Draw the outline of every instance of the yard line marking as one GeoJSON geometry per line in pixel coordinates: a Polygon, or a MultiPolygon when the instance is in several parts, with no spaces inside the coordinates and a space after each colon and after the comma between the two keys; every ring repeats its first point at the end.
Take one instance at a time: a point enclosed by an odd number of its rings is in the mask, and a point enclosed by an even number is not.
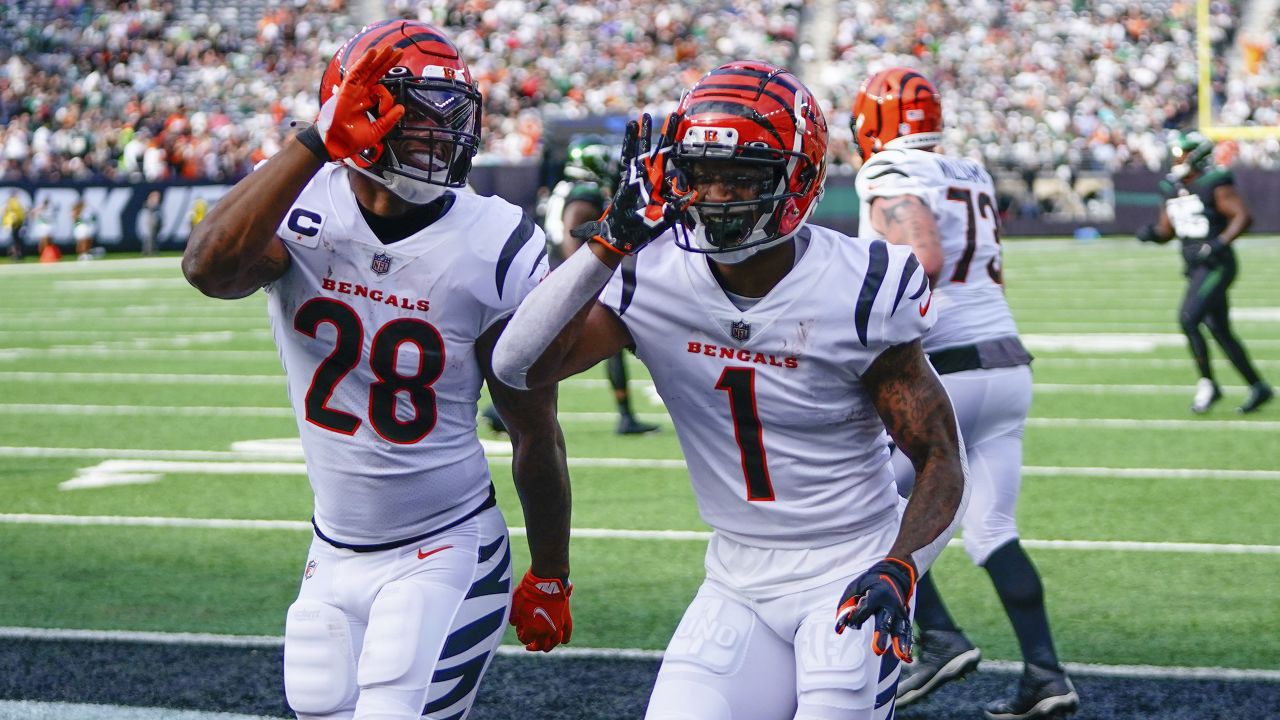
{"type": "Polygon", "coordinates": [[[244,350],[155,348],[155,342],[144,340],[135,340],[124,343],[97,343],[90,345],[57,345],[45,348],[22,347],[0,349],[0,360],[10,360],[28,357],[51,358],[71,357],[79,359],[88,357],[117,359],[139,357],[150,359],[183,360],[195,359],[213,362],[231,360],[244,361],[267,360],[278,360],[279,356],[275,350],[244,350]]]}
{"type": "MultiPolygon", "coordinates": [[[[1182,395],[1193,391],[1195,386],[1189,385],[1123,384],[1085,384],[1033,383],[1033,393],[1056,394],[1112,394],[1135,395],[1182,395]]],[[[1220,385],[1221,390],[1230,393],[1243,393],[1248,387],[1236,385],[1220,385]]]]}
{"type": "Polygon", "coordinates": [[[12,720],[48,720],[53,717],[59,720],[273,720],[269,717],[216,711],[186,710],[163,707],[146,707],[93,703],[79,703],[58,701],[12,700],[0,700],[0,716],[12,720]]]}
{"type": "MultiPolygon", "coordinates": [[[[243,635],[146,631],[100,630],[0,626],[0,638],[18,640],[137,643],[180,646],[184,645],[270,649],[283,647],[284,636],[243,635]]],[[[1072,674],[1120,677],[1280,682],[1280,670],[1203,667],[1136,665],[1108,665],[1088,663],[1063,663],[1072,674]]],[[[562,646],[549,655],[530,653],[520,645],[501,645],[497,651],[500,655],[546,662],[558,658],[659,661],[664,651],[638,648],[593,648],[562,646]]],[[[1005,674],[1023,672],[1023,662],[983,659],[982,670],[1005,674]]]]}
{"type": "Polygon", "coordinates": [[[1091,429],[1095,427],[1117,429],[1164,430],[1184,430],[1229,429],[1239,431],[1259,431],[1272,432],[1280,430],[1280,421],[1220,420],[1108,418],[1104,419],[1090,418],[1062,418],[1032,417],[1027,420],[1028,427],[1079,428],[1091,429]]]}
{"type": "MultiPolygon", "coordinates": [[[[1035,352],[1149,353],[1161,348],[1185,348],[1186,337],[1179,333],[1023,333],[1019,336],[1028,349],[1035,352]]],[[[1280,348],[1280,339],[1249,339],[1249,348],[1280,348]]]]}
{"type": "MultiPolygon", "coordinates": [[[[29,525],[139,527],[154,527],[196,529],[268,530],[313,531],[312,524],[307,521],[139,516],[105,516],[5,513],[0,515],[0,524],[29,525]]],[[[1021,538],[1022,545],[1031,549],[1198,554],[1248,555],[1280,555],[1280,545],[1266,545],[1231,543],[1196,543],[1143,541],[1049,540],[1021,538]]],[[[570,529],[572,537],[586,539],[614,539],[656,541],[707,542],[713,533],[705,530],[575,528],[570,529]]],[[[512,527],[508,530],[513,537],[525,537],[526,528],[512,527]]],[[[947,543],[949,548],[963,548],[962,538],[954,538],[947,543]]]]}
{"type": "MultiPolygon", "coordinates": [[[[174,417],[291,417],[294,411],[290,407],[239,406],[166,406],[0,403],[0,414],[105,415],[113,416],[146,415],[174,417]]],[[[1280,421],[1250,420],[1193,420],[1114,418],[1101,419],[1081,418],[1034,418],[1028,418],[1028,426],[1037,427],[1138,429],[1145,430],[1225,429],[1266,432],[1280,429],[1280,421]]],[[[117,374],[84,373],[65,373],[65,381],[102,382],[172,383],[199,384],[201,378],[218,378],[217,384],[247,384],[269,386],[283,386],[284,376],[257,375],[253,376],[225,376],[117,374]]],[[[616,419],[616,412],[564,411],[557,414],[561,422],[601,422],[616,419]]],[[[1098,394],[1107,394],[1096,388],[1119,387],[1115,394],[1163,394],[1159,391],[1146,389],[1165,386],[1065,386],[1090,388],[1082,392],[1098,394]]],[[[0,372],[0,380],[35,381],[38,375],[50,375],[44,373],[0,372]]],[[[644,421],[670,422],[669,414],[655,412],[636,414],[644,421]]],[[[1049,394],[1060,394],[1060,386],[1050,386],[1049,394]]]]}
{"type": "Polygon", "coordinates": [[[59,383],[70,382],[128,384],[224,384],[257,385],[283,385],[285,380],[283,373],[274,375],[203,374],[181,373],[133,373],[89,372],[58,372],[0,371],[0,381],[41,382],[54,382],[59,383]]]}
{"type": "MultiPolygon", "coordinates": [[[[1033,363],[1036,368],[1045,366],[1073,368],[1082,367],[1094,368],[1137,367],[1169,368],[1182,370],[1192,368],[1191,361],[1187,359],[1130,357],[1092,357],[1070,356],[1037,356],[1033,363]]],[[[1280,360],[1251,359],[1255,366],[1280,368],[1280,360]]],[[[1222,358],[1212,360],[1215,366],[1225,368],[1230,367],[1229,361],[1222,358]]]]}
{"type": "MultiPolygon", "coordinates": [[[[9,446],[0,446],[0,457],[36,457],[107,458],[108,468],[127,473],[148,472],[182,472],[232,474],[226,467],[239,463],[239,473],[260,465],[265,466],[267,474],[305,474],[305,466],[302,462],[286,463],[265,462],[271,459],[300,457],[266,450],[259,452],[85,448],[9,446]],[[263,462],[250,462],[249,457],[263,462]]],[[[1280,480],[1280,470],[1189,468],[1137,468],[1082,466],[1023,466],[1023,476],[1055,476],[1148,479],[1280,480]]],[[[569,457],[570,466],[593,467],[627,467],[684,470],[686,466],[684,460],[655,458],[569,457]]],[[[506,462],[510,455],[510,446],[500,441],[482,441],[491,462],[506,462]]]]}

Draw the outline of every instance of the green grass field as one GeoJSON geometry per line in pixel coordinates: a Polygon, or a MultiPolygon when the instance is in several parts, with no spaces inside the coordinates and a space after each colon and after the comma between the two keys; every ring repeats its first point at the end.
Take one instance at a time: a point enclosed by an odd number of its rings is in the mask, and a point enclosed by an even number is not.
{"type": "MultiPolygon", "coordinates": [[[[174,258],[0,267],[0,626],[279,635],[306,557],[311,496],[297,456],[233,452],[232,443],[297,437],[260,294],[234,303],[206,299],[185,285],[174,258]],[[184,523],[179,519],[289,521],[275,525],[184,523]],[[164,518],[152,527],[125,524],[133,517],[164,518]],[[60,484],[77,479],[89,487],[60,490],[60,484]],[[76,524],[79,516],[99,516],[98,524],[76,524]],[[104,477],[132,483],[93,486],[104,477]]],[[[1037,391],[1026,447],[1020,526],[1044,580],[1060,655],[1070,662],[1275,669],[1280,666],[1280,521],[1280,402],[1244,419],[1233,412],[1244,393],[1237,373],[1216,360],[1228,397],[1204,418],[1187,412],[1195,374],[1174,318],[1183,287],[1176,251],[1124,242],[1015,241],[1006,243],[1006,275],[1015,316],[1035,355],[1037,391]],[[1090,541],[1055,546],[1036,541],[1090,541]]],[[[644,368],[631,360],[636,409],[665,420],[663,433],[634,439],[613,436],[612,401],[599,368],[562,385],[561,404],[574,480],[574,527],[585,530],[573,543],[575,647],[661,649],[701,579],[703,540],[650,536],[634,539],[595,537],[587,529],[704,530],[683,470],[679,458],[675,436],[649,389],[644,368]],[[634,459],[624,468],[590,462],[592,458],[634,459]]],[[[1248,239],[1240,249],[1243,271],[1232,293],[1237,328],[1266,377],[1280,378],[1280,240],[1248,239]]],[[[955,546],[940,559],[936,576],[952,610],[990,659],[1017,659],[1016,644],[986,576],[955,546]]],[[[491,462],[503,510],[512,526],[522,525],[506,457],[491,462]]],[[[522,538],[515,540],[517,573],[528,563],[522,538]]]]}

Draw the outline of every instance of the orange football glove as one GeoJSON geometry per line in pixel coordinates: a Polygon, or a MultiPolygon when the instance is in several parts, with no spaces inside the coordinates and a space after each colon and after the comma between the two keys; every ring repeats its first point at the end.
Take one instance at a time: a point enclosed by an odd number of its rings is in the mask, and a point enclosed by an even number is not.
{"type": "Polygon", "coordinates": [[[338,161],[351,157],[369,148],[376,147],[404,114],[405,108],[396,102],[388,89],[379,83],[399,61],[403,53],[402,49],[384,46],[362,55],[346,74],[336,93],[323,104],[315,124],[297,135],[300,141],[325,161],[338,161]]]}
{"type": "Polygon", "coordinates": [[[874,618],[872,649],[876,656],[882,656],[892,647],[894,654],[905,663],[911,663],[912,624],[910,617],[910,599],[916,583],[916,568],[911,564],[895,558],[889,557],[877,563],[847,586],[839,604],[835,631],[841,634],[846,627],[860,628],[865,621],[874,618]]]}
{"type": "Polygon", "coordinates": [[[536,576],[529,569],[515,590],[510,613],[510,623],[515,626],[517,637],[527,650],[548,652],[561,643],[569,643],[573,628],[569,600],[573,587],[571,582],[566,584],[555,578],[547,579],[536,576]]]}

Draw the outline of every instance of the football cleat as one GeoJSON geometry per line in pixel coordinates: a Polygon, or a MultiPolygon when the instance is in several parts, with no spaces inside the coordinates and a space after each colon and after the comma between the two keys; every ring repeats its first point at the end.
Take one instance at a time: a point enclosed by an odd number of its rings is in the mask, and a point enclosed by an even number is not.
{"type": "Polygon", "coordinates": [[[898,707],[904,707],[922,699],[947,682],[960,679],[977,669],[982,653],[961,632],[923,630],[917,640],[919,651],[914,663],[906,667],[903,678],[899,682],[896,693],[896,703],[898,707]]]}
{"type": "Polygon", "coordinates": [[[1251,385],[1248,396],[1243,404],[1237,408],[1237,412],[1243,414],[1251,413],[1259,409],[1262,405],[1271,400],[1274,396],[1274,392],[1271,386],[1261,381],[1251,385]]]}
{"type": "Polygon", "coordinates": [[[1214,403],[1221,399],[1222,393],[1219,386],[1210,378],[1201,378],[1198,382],[1196,391],[1190,408],[1193,413],[1200,414],[1206,413],[1214,403]]]}
{"type": "Polygon", "coordinates": [[[989,703],[984,709],[985,716],[990,720],[1033,720],[1065,717],[1079,708],[1079,696],[1064,670],[1055,670],[1027,664],[1014,696],[989,703]]]}
{"type": "Polygon", "coordinates": [[[643,423],[630,414],[621,414],[616,427],[616,434],[621,435],[630,435],[645,434],[655,432],[659,430],[659,426],[655,424],[643,423]]]}

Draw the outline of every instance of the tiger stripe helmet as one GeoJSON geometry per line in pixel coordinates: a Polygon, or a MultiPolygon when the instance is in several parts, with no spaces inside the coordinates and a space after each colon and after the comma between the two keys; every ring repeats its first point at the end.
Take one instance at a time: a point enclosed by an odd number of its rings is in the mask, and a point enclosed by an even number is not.
{"type": "Polygon", "coordinates": [[[754,60],[726,63],[708,73],[684,95],[665,132],[674,142],[672,153],[674,167],[687,173],[690,165],[701,160],[729,161],[773,168],[754,200],[734,202],[696,202],[689,208],[693,226],[692,242],[686,234],[677,234],[677,245],[692,252],[717,254],[717,262],[739,262],[763,249],[790,239],[806,221],[820,200],[826,176],[827,123],[817,100],[796,76],[784,69],[754,60]]]}
{"type": "Polygon", "coordinates": [[[321,106],[336,93],[348,69],[364,54],[388,45],[404,50],[398,65],[392,68],[381,81],[397,102],[405,107],[405,114],[379,146],[368,149],[347,161],[351,166],[399,193],[397,187],[421,183],[456,188],[464,186],[480,142],[481,96],[457,47],[440,29],[418,21],[395,19],[366,25],[337,51],[323,73],[319,95],[321,106]]]}
{"type": "Polygon", "coordinates": [[[893,67],[874,74],[860,86],[852,108],[851,124],[859,155],[864,162],[876,152],[888,148],[923,148],[935,146],[941,142],[942,112],[940,97],[934,85],[921,73],[911,68],[893,67]]]}

